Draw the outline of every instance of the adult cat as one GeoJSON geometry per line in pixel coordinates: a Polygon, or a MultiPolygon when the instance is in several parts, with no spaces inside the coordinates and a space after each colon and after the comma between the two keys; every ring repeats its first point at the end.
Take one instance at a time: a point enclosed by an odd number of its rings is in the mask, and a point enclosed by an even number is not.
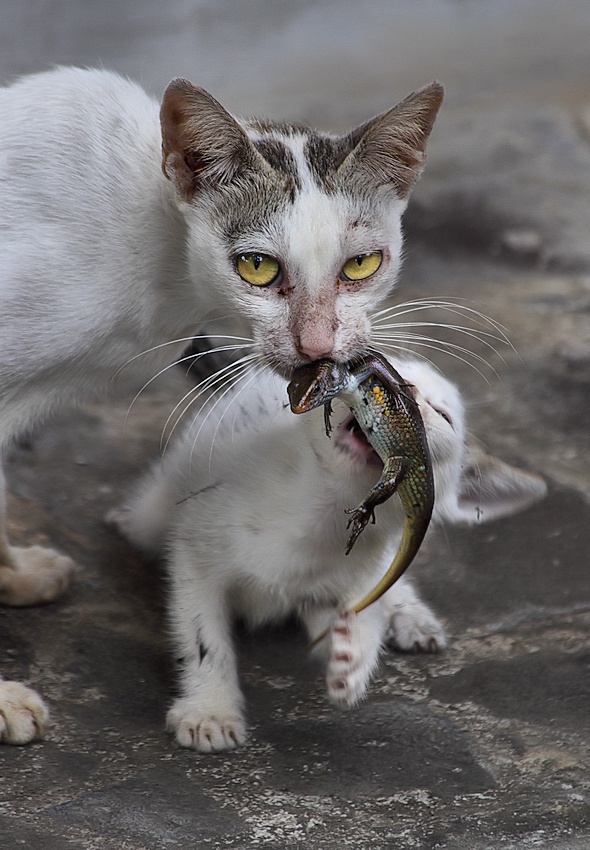
{"type": "MultiPolygon", "coordinates": [[[[321,409],[296,418],[287,407],[285,381],[266,371],[251,388],[235,390],[203,407],[181,441],[142,480],[126,508],[115,516],[122,531],[139,547],[165,550],[170,582],[169,619],[173,649],[181,671],[180,694],[168,712],[168,727],[180,744],[204,752],[233,749],[246,739],[244,707],[231,638],[232,617],[237,614],[253,626],[297,614],[312,640],[328,626],[330,632],[317,648],[324,656],[328,697],[338,705],[352,705],[364,695],[384,641],[393,641],[399,649],[433,651],[445,645],[444,628],[403,576],[383,597],[358,615],[346,614],[382,578],[398,547],[404,518],[399,499],[394,497],[376,509],[376,523],[366,527],[348,556],[343,555],[348,535],[346,509],[360,504],[379,476],[383,464],[357,427],[347,407],[337,399],[334,403],[332,439],[327,440],[321,409]]],[[[431,450],[436,495],[433,519],[471,523],[511,514],[544,496],[544,481],[491,457],[465,440],[464,409],[458,390],[427,364],[406,360],[393,365],[414,388],[431,450]]]]}
{"type": "MultiPolygon", "coordinates": [[[[279,374],[287,375],[294,366],[325,355],[343,359],[367,343],[371,334],[368,313],[393,287],[400,263],[402,214],[412,186],[424,165],[424,148],[442,99],[442,87],[435,82],[345,136],[332,136],[300,126],[234,119],[213,97],[183,79],[171,82],[160,106],[134,84],[111,73],[96,70],[62,69],[22,79],[0,93],[0,451],[21,431],[33,427],[60,406],[105,390],[117,378],[135,381],[173,361],[188,338],[211,317],[223,317],[222,332],[254,339],[252,351],[279,374]]],[[[14,606],[47,602],[62,593],[72,573],[72,560],[45,547],[15,548],[8,545],[5,523],[4,481],[0,479],[0,601],[14,606]]],[[[40,700],[21,686],[0,682],[0,739],[20,744],[42,734],[47,716],[40,700]]]]}

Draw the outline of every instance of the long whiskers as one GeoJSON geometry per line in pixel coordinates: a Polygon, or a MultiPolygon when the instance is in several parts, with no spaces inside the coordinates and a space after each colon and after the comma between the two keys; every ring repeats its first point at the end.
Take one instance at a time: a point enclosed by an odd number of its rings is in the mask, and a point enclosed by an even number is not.
{"type": "Polygon", "coordinates": [[[219,417],[214,431],[211,438],[209,453],[209,466],[211,467],[215,442],[224,418],[232,405],[236,403],[240,395],[248,388],[258,375],[263,367],[261,362],[255,362],[243,367],[240,375],[238,375],[215,401],[207,412],[197,431],[193,440],[189,461],[189,467],[192,462],[192,458],[195,447],[199,437],[209,417],[217,406],[236,386],[240,382],[246,381],[242,385],[231,398],[219,417]]]}
{"type": "MultiPolygon", "coordinates": [[[[183,357],[178,360],[168,364],[157,372],[147,381],[143,385],[135,395],[128,407],[126,414],[125,420],[126,422],[135,403],[144,391],[158,378],[172,368],[184,362],[188,362],[190,367],[194,362],[202,357],[222,352],[237,351],[248,347],[252,347],[256,344],[252,342],[248,343],[242,343],[216,347],[196,354],[190,354],[183,357]]],[[[205,336],[190,338],[190,341],[197,338],[210,338],[205,336]]],[[[152,351],[163,346],[156,346],[152,351]]]]}
{"type": "Polygon", "coordinates": [[[211,375],[205,378],[193,387],[179,400],[170,413],[162,429],[161,449],[165,454],[171,438],[176,428],[189,409],[205,394],[214,395],[224,389],[228,384],[232,385],[241,379],[242,373],[249,370],[251,364],[260,359],[260,354],[255,351],[225,365],[211,375]],[[186,401],[187,402],[169,431],[165,439],[166,432],[176,413],[186,401]]]}
{"type": "Polygon", "coordinates": [[[373,325],[371,340],[375,345],[404,353],[411,352],[428,360],[426,356],[414,351],[414,347],[426,348],[452,356],[474,369],[487,381],[485,374],[477,367],[477,363],[484,365],[497,376],[499,374],[490,361],[472,349],[450,341],[414,332],[410,328],[438,328],[463,335],[491,351],[505,364],[504,358],[499,350],[499,346],[506,345],[514,350],[503,326],[480,311],[454,300],[450,301],[426,298],[409,301],[382,309],[371,317],[373,325]],[[454,322],[418,321],[413,322],[409,321],[397,322],[396,319],[426,310],[436,310],[448,312],[467,320],[470,324],[465,325],[454,322]]]}

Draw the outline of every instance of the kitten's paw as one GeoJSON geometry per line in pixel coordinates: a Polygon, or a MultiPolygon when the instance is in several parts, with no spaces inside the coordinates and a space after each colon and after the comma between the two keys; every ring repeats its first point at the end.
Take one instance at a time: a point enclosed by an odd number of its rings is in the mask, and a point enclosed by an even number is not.
{"type": "Polygon", "coordinates": [[[48,603],[61,596],[68,587],[75,568],[74,562],[68,557],[62,555],[51,549],[38,546],[26,548],[9,547],[11,562],[10,566],[0,564],[0,603],[13,606],[26,606],[48,603]]]}
{"type": "Polygon", "coordinates": [[[49,711],[40,696],[33,690],[17,682],[0,680],[0,742],[8,744],[21,745],[43,737],[49,720],[49,711]]]}
{"type": "Polygon", "coordinates": [[[167,731],[173,733],[178,744],[204,753],[220,752],[237,748],[245,743],[247,735],[246,724],[240,711],[227,712],[222,716],[218,716],[205,712],[189,700],[181,699],[176,701],[168,713],[166,724],[167,731]]]}
{"type": "Polygon", "coordinates": [[[447,642],[444,627],[440,621],[424,603],[417,599],[413,601],[393,606],[385,639],[389,647],[408,652],[420,652],[435,653],[445,648],[447,642]]]}
{"type": "Polygon", "coordinates": [[[357,617],[353,612],[347,612],[338,618],[331,628],[330,635],[331,644],[326,675],[326,680],[328,695],[331,701],[341,706],[351,706],[357,703],[365,694],[373,667],[376,659],[367,659],[364,654],[359,632],[357,617]]]}

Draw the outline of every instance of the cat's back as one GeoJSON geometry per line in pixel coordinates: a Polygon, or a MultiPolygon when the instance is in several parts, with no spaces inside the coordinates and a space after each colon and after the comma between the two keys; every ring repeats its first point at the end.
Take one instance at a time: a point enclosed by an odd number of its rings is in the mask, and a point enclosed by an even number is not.
{"type": "Polygon", "coordinates": [[[59,68],[51,71],[22,78],[11,85],[0,89],[0,170],[5,204],[19,197],[23,204],[47,203],[49,199],[58,198],[67,207],[70,198],[83,207],[85,199],[104,192],[104,187],[119,181],[120,186],[130,185],[142,173],[158,173],[160,153],[159,105],[136,84],[112,72],[74,68],[59,68]]]}
{"type": "Polygon", "coordinates": [[[5,142],[17,142],[30,135],[33,130],[57,136],[58,132],[66,130],[66,138],[79,127],[86,127],[89,132],[107,126],[117,135],[117,131],[133,126],[141,133],[146,119],[158,119],[158,103],[153,99],[137,84],[111,71],[70,67],[61,67],[54,70],[22,77],[13,83],[0,88],[0,138],[5,142]]]}

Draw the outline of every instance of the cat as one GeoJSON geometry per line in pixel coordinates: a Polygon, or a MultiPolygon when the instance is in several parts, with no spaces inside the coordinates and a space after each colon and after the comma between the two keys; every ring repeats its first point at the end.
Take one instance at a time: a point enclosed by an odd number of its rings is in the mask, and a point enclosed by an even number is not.
{"type": "MultiPolygon", "coordinates": [[[[295,613],[303,623],[311,641],[329,626],[329,634],[316,649],[325,659],[327,695],[337,705],[351,706],[364,696],[383,645],[388,641],[403,650],[435,651],[446,646],[444,626],[418,596],[405,574],[381,599],[357,615],[346,612],[373,588],[391,563],[401,536],[403,513],[397,496],[377,508],[376,523],[366,527],[347,558],[345,554],[347,516],[345,510],[361,503],[379,476],[382,465],[342,402],[334,401],[332,439],[326,437],[322,409],[295,417],[286,404],[286,381],[266,370],[246,391],[237,386],[223,398],[205,404],[184,436],[140,482],[125,507],[111,516],[128,539],[145,550],[164,551],[169,575],[169,619],[173,650],[181,668],[180,694],[167,714],[167,727],[180,745],[204,752],[232,749],[244,743],[247,730],[231,635],[232,616],[238,616],[251,626],[282,620],[295,613]]],[[[433,520],[472,523],[510,514],[541,498],[546,489],[542,479],[492,458],[466,439],[463,404],[458,389],[426,362],[390,360],[413,390],[421,411],[432,456],[436,496],[433,520]]]]}
{"type": "MultiPolygon", "coordinates": [[[[316,132],[302,125],[236,120],[210,94],[181,78],[169,83],[160,105],[135,84],[108,71],[60,68],[21,79],[0,92],[0,453],[21,432],[36,427],[58,409],[84,398],[101,397],[108,388],[136,385],[173,362],[197,328],[218,319],[224,335],[252,339],[249,356],[287,377],[294,367],[327,354],[341,360],[367,345],[371,331],[369,313],[392,289],[399,271],[402,239],[400,221],[412,187],[424,166],[425,146],[443,97],[442,85],[434,81],[385,112],[343,135],[316,132]]],[[[0,602],[11,606],[47,603],[65,591],[75,567],[70,558],[46,547],[10,547],[6,528],[5,484],[0,472],[0,602]]],[[[40,698],[22,686],[0,681],[0,741],[21,744],[43,735],[48,716],[40,698]]]]}

